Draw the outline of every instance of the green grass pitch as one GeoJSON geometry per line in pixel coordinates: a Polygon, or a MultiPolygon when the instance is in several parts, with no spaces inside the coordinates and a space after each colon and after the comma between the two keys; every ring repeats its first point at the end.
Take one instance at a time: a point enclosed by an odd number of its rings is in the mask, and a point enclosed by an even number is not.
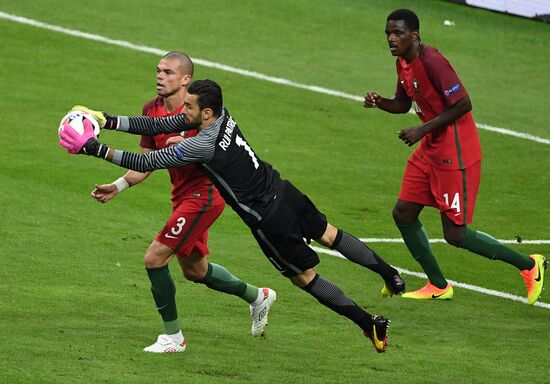
{"type": "MultiPolygon", "coordinates": [[[[210,232],[211,260],[225,265],[236,275],[259,286],[270,286],[279,293],[265,338],[252,338],[247,306],[243,301],[185,281],[176,264],[170,266],[176,281],[178,309],[189,347],[184,354],[156,356],[141,352],[163,329],[154,305],[142,261],[143,253],[170,213],[168,173],[159,170],[146,182],[102,206],[88,196],[95,183],[111,182],[125,172],[118,167],[86,157],[71,158],[57,145],[57,122],[73,104],[78,103],[119,114],[139,114],[143,103],[155,96],[154,70],[159,56],[0,19],[0,127],[0,261],[0,383],[290,383],[549,383],[547,366],[550,360],[550,310],[458,288],[452,301],[422,303],[379,297],[380,278],[346,261],[322,253],[318,270],[371,312],[384,314],[392,320],[388,352],[378,355],[354,324],[328,310],[284,279],[267,262],[245,226],[228,207],[210,232]]],[[[384,39],[385,16],[397,7],[412,7],[420,16],[422,41],[438,48],[450,59],[471,95],[476,121],[549,139],[550,25],[439,1],[289,0],[271,1],[134,1],[0,0],[0,12],[164,50],[184,50],[193,57],[359,96],[373,89],[388,97],[395,88],[395,66],[384,39]],[[444,27],[443,20],[454,20],[455,27],[444,27]]],[[[415,115],[394,116],[363,108],[361,102],[321,94],[197,65],[195,78],[211,78],[223,85],[225,102],[256,151],[312,198],[332,223],[361,237],[398,238],[391,216],[405,162],[411,150],[397,139],[395,131],[418,123],[415,115]]],[[[550,145],[481,130],[480,135],[484,152],[483,174],[473,227],[503,239],[549,239],[550,145]]],[[[448,279],[522,296],[525,289],[516,269],[443,244],[432,245],[448,279]]],[[[421,270],[403,244],[381,243],[371,245],[392,264],[414,271],[421,270]]],[[[137,138],[105,131],[101,139],[115,147],[138,151],[137,138]]],[[[438,213],[428,208],[421,217],[432,238],[442,238],[438,213]]],[[[524,253],[550,254],[550,245],[513,244],[524,253]]],[[[409,288],[418,288],[424,281],[405,275],[409,288]]],[[[541,301],[549,304],[548,288],[541,301]]]]}

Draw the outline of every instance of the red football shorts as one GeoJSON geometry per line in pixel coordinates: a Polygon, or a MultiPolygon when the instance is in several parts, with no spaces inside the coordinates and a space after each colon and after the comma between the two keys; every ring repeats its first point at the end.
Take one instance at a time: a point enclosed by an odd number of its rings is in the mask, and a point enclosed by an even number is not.
{"type": "Polygon", "coordinates": [[[156,238],[157,241],[173,249],[177,257],[186,257],[193,253],[202,257],[208,254],[208,229],[222,213],[225,206],[224,200],[220,197],[211,202],[206,199],[195,198],[182,200],[173,210],[172,214],[165,226],[158,234],[156,238]]]}
{"type": "Polygon", "coordinates": [[[457,225],[462,225],[471,223],[473,219],[474,209],[480,181],[481,165],[480,161],[463,170],[442,170],[435,167],[420,155],[413,153],[409,159],[404,174],[398,199],[402,200],[435,207],[457,225]]]}

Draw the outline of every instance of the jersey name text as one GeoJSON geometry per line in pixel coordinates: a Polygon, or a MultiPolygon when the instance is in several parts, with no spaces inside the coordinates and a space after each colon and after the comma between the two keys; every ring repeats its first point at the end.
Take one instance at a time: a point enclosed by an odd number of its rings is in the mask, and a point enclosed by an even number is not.
{"type": "Polygon", "coordinates": [[[233,131],[236,124],[233,118],[231,117],[227,122],[226,128],[222,139],[219,143],[219,145],[225,152],[231,143],[231,136],[233,131]]]}

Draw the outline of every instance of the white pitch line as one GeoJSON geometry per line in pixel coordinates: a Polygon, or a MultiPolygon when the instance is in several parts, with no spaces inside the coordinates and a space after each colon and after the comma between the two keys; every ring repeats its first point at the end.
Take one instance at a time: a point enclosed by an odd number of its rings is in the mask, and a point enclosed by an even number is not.
{"type": "MultiPolygon", "coordinates": [[[[19,23],[24,24],[73,36],[117,46],[141,52],[150,53],[159,56],[164,55],[168,51],[157,48],[134,44],[128,41],[112,39],[107,37],[53,25],[24,17],[11,14],[0,11],[0,19],[4,19],[19,23]]],[[[192,58],[195,64],[237,74],[270,82],[323,94],[352,100],[360,102],[364,101],[364,96],[353,95],[338,91],[322,87],[303,84],[286,79],[267,75],[258,72],[246,70],[198,58],[192,58]]],[[[540,143],[550,145],[550,139],[544,138],[527,133],[514,131],[509,129],[496,127],[478,122],[477,127],[484,130],[540,143]]]]}
{"type": "MultiPolygon", "coordinates": [[[[527,304],[527,300],[523,297],[504,292],[494,290],[456,281],[448,280],[454,287],[458,287],[484,294],[498,297],[527,304]]],[[[343,255],[336,251],[324,248],[309,245],[311,248],[317,252],[326,254],[347,260],[343,255]]],[[[424,273],[416,272],[394,266],[401,274],[412,276],[423,279],[427,279],[427,277],[424,273]]],[[[538,301],[533,305],[550,310],[550,303],[546,303],[538,301]]]]}
{"type": "MultiPolygon", "coordinates": [[[[516,239],[512,240],[496,239],[500,242],[506,244],[515,244],[519,245],[528,244],[550,244],[550,240],[546,240],[542,239],[538,240],[521,240],[519,243],[516,239]]],[[[403,238],[360,238],[361,241],[367,243],[404,243],[403,238]]],[[[429,239],[429,243],[446,243],[446,240],[442,239],[429,239]]]]}
{"type": "Polygon", "coordinates": [[[476,126],[481,129],[502,134],[511,136],[523,139],[534,141],[540,143],[550,145],[550,140],[526,133],[520,132],[515,131],[503,128],[496,127],[489,125],[481,123],[476,123],[476,126]]]}

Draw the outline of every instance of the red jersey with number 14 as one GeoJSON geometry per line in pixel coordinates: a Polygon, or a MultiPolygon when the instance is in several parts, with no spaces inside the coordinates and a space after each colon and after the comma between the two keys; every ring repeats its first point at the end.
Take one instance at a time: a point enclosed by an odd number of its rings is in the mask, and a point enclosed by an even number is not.
{"type": "MultiPolygon", "coordinates": [[[[168,169],[173,186],[172,191],[172,201],[176,204],[180,201],[186,198],[192,198],[199,195],[208,196],[208,189],[212,184],[208,177],[194,164],[168,169]]],[[[167,147],[166,140],[171,137],[180,135],[186,138],[195,136],[198,132],[194,129],[180,133],[161,134],[154,136],[142,136],[140,144],[141,147],[155,150],[159,150],[167,147]]],[[[153,117],[164,117],[180,114],[184,108],[184,104],[170,113],[166,110],[162,97],[157,97],[144,105],[143,110],[143,115],[153,117]]],[[[217,189],[214,186],[213,197],[213,201],[218,201],[222,199],[217,189]]]]}
{"type": "MultiPolygon", "coordinates": [[[[397,58],[397,67],[398,79],[396,91],[396,98],[408,98],[416,102],[416,112],[420,119],[425,122],[433,119],[467,95],[466,90],[448,60],[436,49],[428,46],[421,45],[418,56],[409,63],[401,58],[397,58]]],[[[424,136],[415,152],[425,158],[437,168],[445,170],[465,169],[479,161],[481,157],[481,149],[476,126],[472,115],[469,111],[447,127],[432,131],[424,136]]]]}

